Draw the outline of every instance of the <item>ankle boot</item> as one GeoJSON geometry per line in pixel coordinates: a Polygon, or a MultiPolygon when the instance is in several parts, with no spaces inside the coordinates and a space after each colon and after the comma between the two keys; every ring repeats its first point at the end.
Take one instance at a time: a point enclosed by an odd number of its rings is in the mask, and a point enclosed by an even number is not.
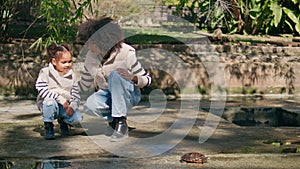
{"type": "Polygon", "coordinates": [[[120,141],[128,137],[128,128],[126,120],[126,117],[120,117],[122,118],[117,118],[117,121],[114,132],[111,137],[110,141],[115,142],[120,141]]]}
{"type": "Polygon", "coordinates": [[[56,139],[55,138],[54,134],[54,130],[53,123],[51,122],[44,122],[45,134],[45,139],[50,140],[56,139]]]}
{"type": "Polygon", "coordinates": [[[68,124],[63,121],[63,119],[58,119],[58,122],[60,126],[60,131],[61,135],[66,136],[68,136],[70,133],[68,124]]]}
{"type": "Polygon", "coordinates": [[[113,133],[116,127],[117,120],[115,118],[110,122],[108,122],[108,125],[106,129],[104,134],[107,136],[111,136],[113,133]]]}

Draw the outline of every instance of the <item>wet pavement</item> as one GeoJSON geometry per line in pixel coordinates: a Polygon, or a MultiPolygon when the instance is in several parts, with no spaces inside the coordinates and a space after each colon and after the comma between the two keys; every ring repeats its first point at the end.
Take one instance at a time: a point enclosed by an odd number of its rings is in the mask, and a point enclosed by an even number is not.
{"type": "Polygon", "coordinates": [[[44,140],[43,135],[44,131],[40,113],[37,109],[34,100],[10,101],[0,101],[0,169],[15,168],[29,169],[42,168],[46,169],[59,168],[89,169],[98,168],[145,168],[150,169],[159,168],[163,169],[172,168],[240,168],[300,168],[300,144],[296,142],[300,139],[300,127],[282,126],[275,127],[265,126],[239,126],[216,116],[216,111],[226,110],[227,107],[239,107],[243,106],[260,107],[280,107],[294,112],[298,111],[298,102],[274,99],[245,102],[240,100],[227,100],[224,107],[223,103],[218,101],[202,100],[187,98],[183,100],[176,100],[165,102],[160,101],[149,103],[143,102],[130,112],[128,118],[128,123],[131,129],[128,139],[122,142],[110,142],[108,137],[103,134],[106,126],[105,122],[97,117],[85,114],[82,123],[72,127],[71,136],[63,137],[59,134],[57,121],[55,124],[56,140],[44,140]],[[189,152],[199,152],[209,157],[208,162],[203,164],[191,163],[181,163],[180,159],[182,155],[189,152]]]}

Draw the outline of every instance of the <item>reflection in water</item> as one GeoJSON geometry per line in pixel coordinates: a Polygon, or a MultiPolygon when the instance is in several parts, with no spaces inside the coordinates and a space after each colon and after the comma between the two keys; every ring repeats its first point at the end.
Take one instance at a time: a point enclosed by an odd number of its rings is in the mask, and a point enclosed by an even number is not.
{"type": "Polygon", "coordinates": [[[13,162],[9,161],[2,161],[1,159],[0,164],[0,169],[8,169],[12,167],[13,166],[13,162]]]}
{"type": "Polygon", "coordinates": [[[38,162],[41,164],[36,166],[38,167],[35,169],[52,169],[63,168],[70,167],[71,165],[71,163],[70,162],[62,161],[46,160],[41,161],[43,162],[38,162]]]}
{"type": "Polygon", "coordinates": [[[24,169],[22,168],[27,169],[27,168],[34,169],[57,169],[68,168],[72,167],[70,162],[65,161],[61,160],[54,159],[50,160],[51,159],[47,159],[40,161],[41,160],[36,161],[32,159],[33,160],[27,159],[25,160],[26,162],[24,163],[24,159],[16,159],[13,161],[11,161],[7,159],[1,159],[0,157],[0,169],[24,169]]]}

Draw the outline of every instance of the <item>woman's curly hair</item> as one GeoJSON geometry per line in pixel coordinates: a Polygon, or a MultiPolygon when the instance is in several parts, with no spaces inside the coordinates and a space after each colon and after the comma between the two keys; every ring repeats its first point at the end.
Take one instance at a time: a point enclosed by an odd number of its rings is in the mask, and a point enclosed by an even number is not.
{"type": "Polygon", "coordinates": [[[102,18],[97,20],[93,19],[89,19],[78,27],[78,32],[77,36],[80,41],[84,43],[86,42],[95,44],[101,51],[106,53],[104,57],[109,57],[112,52],[119,51],[124,40],[123,33],[119,24],[115,22],[112,18],[108,17],[104,17],[102,18]]]}

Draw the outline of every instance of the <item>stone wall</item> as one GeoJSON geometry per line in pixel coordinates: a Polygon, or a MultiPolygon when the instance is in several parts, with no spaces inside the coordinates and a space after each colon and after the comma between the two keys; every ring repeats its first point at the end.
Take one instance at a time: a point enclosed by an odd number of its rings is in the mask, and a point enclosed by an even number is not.
{"type": "MultiPolygon", "coordinates": [[[[153,77],[153,83],[152,88],[162,88],[166,91],[172,91],[172,88],[179,88],[183,87],[196,86],[204,93],[209,94],[208,88],[219,85],[230,94],[285,94],[292,93],[296,95],[300,94],[300,89],[298,73],[299,73],[300,51],[300,47],[288,47],[265,45],[258,46],[232,45],[193,44],[183,45],[176,45],[166,44],[148,45],[133,45],[137,50],[138,57],[147,68],[151,68],[151,72],[153,77]]],[[[1,71],[0,80],[0,88],[6,88],[10,86],[18,86],[32,88],[40,68],[46,63],[44,58],[45,56],[45,51],[38,51],[29,48],[31,42],[23,43],[16,41],[14,43],[6,44],[0,44],[0,67],[1,71]]],[[[80,51],[81,45],[73,45],[75,59],[77,58],[80,51]]],[[[80,71],[80,68],[75,70],[80,71]]]]}
{"type": "Polygon", "coordinates": [[[263,46],[248,46],[225,45],[221,46],[216,46],[216,50],[220,55],[220,59],[227,67],[231,65],[231,68],[226,69],[226,71],[228,86],[233,87],[252,86],[250,87],[257,88],[260,92],[273,94],[272,92],[278,93],[278,88],[283,94],[285,90],[287,93],[289,89],[293,90],[294,87],[294,93],[299,93],[299,79],[298,75],[299,71],[299,63],[300,47],[294,47],[270,46],[267,45],[263,46]],[[246,80],[242,84],[241,77],[239,81],[238,79],[239,73],[244,73],[246,80]],[[234,72],[233,67],[236,67],[234,72]]]}
{"type": "MultiPolygon", "coordinates": [[[[193,44],[187,45],[165,45],[139,45],[135,47],[139,50],[143,50],[147,48],[152,49],[163,49],[169,51],[171,51],[183,61],[174,65],[186,65],[190,70],[191,74],[179,74],[179,77],[176,77],[176,69],[173,68],[171,63],[169,68],[165,62],[166,60],[161,60],[161,64],[163,64],[165,71],[170,72],[175,79],[181,79],[191,78],[187,81],[195,81],[198,87],[205,90],[209,86],[214,86],[218,88],[218,85],[226,89],[229,94],[237,94],[241,93],[248,94],[294,94],[298,95],[300,91],[298,72],[299,72],[299,61],[300,47],[267,46],[269,45],[255,46],[229,45],[193,44]]],[[[163,52],[151,52],[147,51],[149,56],[146,54],[140,58],[147,57],[152,57],[156,55],[162,55],[162,57],[169,57],[168,53],[164,55],[163,52]]]]}

